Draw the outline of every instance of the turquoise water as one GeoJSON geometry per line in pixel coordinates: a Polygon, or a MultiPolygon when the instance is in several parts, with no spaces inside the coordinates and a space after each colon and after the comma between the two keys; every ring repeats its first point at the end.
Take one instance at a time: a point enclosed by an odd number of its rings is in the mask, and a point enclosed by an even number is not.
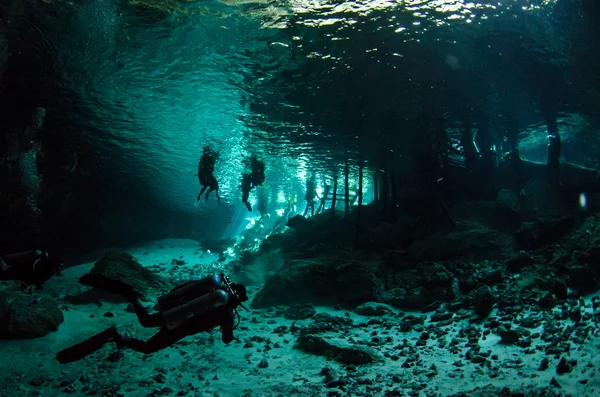
{"type": "Polygon", "coordinates": [[[24,109],[19,124],[31,119],[27,109],[41,106],[46,109],[46,122],[38,134],[43,154],[39,172],[46,198],[52,197],[52,207],[70,208],[86,201],[106,218],[117,206],[121,212],[139,211],[138,216],[162,210],[194,214],[244,215],[239,187],[245,159],[255,152],[267,163],[265,188],[281,208],[292,194],[301,198],[307,177],[315,172],[320,183],[341,172],[346,158],[350,159],[351,189],[356,191],[359,159],[364,159],[366,201],[372,190],[371,174],[384,168],[385,153],[392,152],[402,162],[414,155],[421,117],[442,116],[446,122],[446,129],[455,144],[459,141],[461,123],[457,114],[464,108],[489,118],[496,147],[502,147],[508,114],[516,114],[522,155],[533,161],[546,161],[546,127],[539,112],[540,87],[554,86],[559,104],[558,122],[563,138],[563,160],[589,166],[597,166],[596,144],[592,137],[598,128],[598,34],[593,19],[596,5],[587,1],[521,0],[467,2],[458,0],[336,1],[138,1],[94,0],[82,2],[15,0],[6,9],[4,34],[9,52],[7,77],[4,84],[21,96],[14,104],[15,109],[24,109]],[[195,203],[199,187],[195,174],[202,147],[207,144],[221,153],[215,169],[224,205],[195,203]]]}

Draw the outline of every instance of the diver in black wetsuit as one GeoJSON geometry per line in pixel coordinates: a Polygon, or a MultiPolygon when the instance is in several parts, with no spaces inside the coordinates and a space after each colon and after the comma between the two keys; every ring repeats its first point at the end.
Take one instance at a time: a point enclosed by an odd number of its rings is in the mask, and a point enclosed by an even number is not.
{"type": "Polygon", "coordinates": [[[243,175],[242,173],[242,179],[240,188],[242,191],[242,201],[245,205],[247,209],[251,212],[252,210],[251,204],[249,202],[248,203],[250,190],[252,189],[252,181],[251,174],[244,173],[243,175]]]}
{"type": "Polygon", "coordinates": [[[268,217],[268,212],[269,198],[267,193],[264,188],[262,188],[257,191],[257,208],[261,216],[259,220],[259,222],[263,220],[263,218],[267,215],[268,217]]]}
{"type": "Polygon", "coordinates": [[[240,187],[239,187],[242,191],[242,201],[245,205],[249,212],[253,211],[251,205],[249,202],[249,194],[252,189],[257,186],[261,186],[264,182],[265,178],[265,163],[261,160],[258,159],[256,155],[251,155],[250,160],[250,167],[251,169],[250,173],[246,172],[242,173],[242,179],[240,187]]]}
{"type": "Polygon", "coordinates": [[[548,169],[554,174],[558,174],[560,154],[561,156],[562,143],[557,124],[557,103],[555,89],[552,83],[547,83],[542,90],[541,95],[541,111],[547,126],[548,134],[548,169]]]}
{"type": "Polygon", "coordinates": [[[20,280],[24,282],[21,286],[22,292],[29,286],[35,286],[37,290],[42,290],[45,282],[54,275],[59,275],[63,267],[63,259],[59,256],[43,250],[34,250],[10,254],[0,257],[0,280],[20,280]]]}
{"type": "Polygon", "coordinates": [[[214,175],[214,168],[218,154],[212,150],[207,145],[203,149],[203,153],[198,165],[198,172],[197,176],[202,187],[197,199],[197,201],[208,187],[204,202],[207,202],[210,193],[215,191],[218,202],[220,205],[220,198],[218,192],[219,189],[218,182],[214,175]]]}
{"type": "Polygon", "coordinates": [[[247,300],[246,288],[242,285],[231,283],[222,273],[219,277],[212,275],[199,280],[189,282],[177,287],[167,294],[158,299],[159,312],[149,315],[132,287],[119,281],[110,279],[98,274],[87,274],[80,279],[81,283],[125,296],[131,302],[141,326],[161,328],[153,337],[145,341],[121,335],[114,326],[109,328],[85,341],[61,351],[55,356],[60,363],[67,363],[79,360],[95,352],[108,342],[114,341],[119,348],[128,348],[146,354],[150,354],[170,346],[183,338],[205,331],[209,332],[217,326],[221,327],[222,341],[227,344],[233,340],[234,318],[237,313],[237,307],[247,300]]]}
{"type": "Polygon", "coordinates": [[[324,182],[324,188],[320,202],[316,212],[319,215],[320,211],[324,212],[325,210],[325,206],[327,198],[328,195],[331,189],[331,185],[326,182],[324,182]]]}
{"type": "Polygon", "coordinates": [[[262,186],[265,179],[265,163],[261,160],[260,160],[254,155],[250,156],[251,168],[251,188],[258,186],[262,186]]]}
{"type": "Polygon", "coordinates": [[[303,216],[306,216],[307,213],[310,207],[311,210],[311,216],[313,216],[315,208],[314,207],[315,203],[315,199],[317,196],[315,180],[315,176],[313,175],[306,181],[306,188],[305,199],[307,203],[303,216]]]}
{"type": "Polygon", "coordinates": [[[465,165],[468,171],[472,172],[479,157],[479,151],[475,142],[473,132],[472,124],[470,115],[468,110],[463,110],[461,115],[461,119],[463,126],[463,132],[461,136],[461,140],[460,145],[463,150],[463,154],[465,158],[465,165]]]}

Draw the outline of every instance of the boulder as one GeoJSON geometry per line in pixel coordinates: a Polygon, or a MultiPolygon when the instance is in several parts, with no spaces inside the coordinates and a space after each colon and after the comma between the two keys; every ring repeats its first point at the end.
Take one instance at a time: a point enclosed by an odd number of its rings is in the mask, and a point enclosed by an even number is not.
{"type": "Polygon", "coordinates": [[[463,230],[456,230],[446,233],[439,233],[414,243],[410,248],[408,253],[409,257],[419,261],[450,260],[477,261],[486,259],[490,260],[503,258],[510,255],[513,251],[514,243],[512,237],[482,225],[474,224],[463,226],[463,230]]]}
{"type": "Polygon", "coordinates": [[[514,256],[507,260],[505,264],[508,271],[512,273],[518,273],[524,268],[535,264],[535,259],[525,252],[521,251],[520,253],[514,256]]]}
{"type": "Polygon", "coordinates": [[[365,238],[364,249],[374,252],[380,252],[383,250],[389,250],[402,252],[409,247],[413,242],[412,231],[409,226],[400,222],[394,223],[381,222],[377,227],[367,231],[365,238]]]}
{"type": "Polygon", "coordinates": [[[302,233],[310,231],[312,229],[312,225],[310,221],[308,219],[301,215],[294,215],[296,216],[290,218],[287,223],[286,225],[291,228],[297,231],[302,233]]]}
{"type": "Polygon", "coordinates": [[[377,302],[383,302],[390,305],[394,307],[401,307],[404,300],[406,300],[407,295],[407,291],[402,288],[394,288],[387,290],[382,290],[377,294],[376,299],[377,302]]]}
{"type": "Polygon", "coordinates": [[[509,189],[503,189],[498,192],[495,203],[496,211],[500,214],[505,216],[514,217],[518,216],[520,211],[519,198],[516,193],[509,189]]]}
{"type": "Polygon", "coordinates": [[[382,290],[380,285],[377,291],[374,301],[386,303],[395,308],[406,310],[421,310],[427,306],[437,301],[449,301],[457,299],[458,290],[456,276],[440,263],[434,262],[424,262],[409,269],[405,269],[399,272],[395,272],[387,275],[385,285],[388,289],[382,290]]]}
{"type": "Polygon", "coordinates": [[[297,347],[310,353],[331,357],[338,362],[345,364],[356,364],[354,365],[366,364],[381,361],[381,358],[375,350],[365,346],[358,346],[339,341],[328,341],[321,337],[313,335],[301,335],[298,339],[297,347]]]}
{"type": "Polygon", "coordinates": [[[389,306],[384,304],[373,302],[367,302],[360,305],[355,308],[354,311],[357,314],[365,316],[380,316],[393,313],[393,310],[389,306]]]}
{"type": "Polygon", "coordinates": [[[64,320],[63,314],[55,300],[47,294],[39,293],[32,295],[22,293],[16,283],[0,282],[0,337],[11,338],[35,338],[44,336],[52,332],[57,330],[59,326],[64,320]]]}
{"type": "Polygon", "coordinates": [[[316,314],[312,319],[312,322],[306,326],[300,329],[301,334],[305,335],[323,333],[333,331],[338,332],[346,330],[354,326],[353,320],[348,317],[337,316],[324,312],[316,314]]]}
{"type": "Polygon", "coordinates": [[[582,294],[585,294],[593,292],[597,290],[599,283],[595,273],[590,267],[586,266],[581,266],[578,265],[571,267],[569,277],[569,287],[577,291],[582,294]]]}
{"type": "Polygon", "coordinates": [[[258,292],[252,303],[253,308],[263,308],[278,305],[286,305],[306,303],[317,304],[334,304],[355,305],[367,301],[375,300],[375,291],[381,283],[374,274],[380,263],[361,260],[354,258],[345,258],[337,256],[321,256],[314,258],[288,260],[283,267],[267,280],[262,290],[258,292]]]}
{"type": "Polygon", "coordinates": [[[491,287],[484,285],[477,289],[474,294],[473,299],[474,310],[480,318],[486,318],[490,314],[497,299],[492,292],[491,287]]]}
{"type": "Polygon", "coordinates": [[[284,318],[292,320],[300,320],[307,319],[313,317],[316,313],[316,309],[311,305],[306,304],[302,305],[296,305],[288,307],[284,314],[284,318]]]}
{"type": "Polygon", "coordinates": [[[97,262],[90,271],[90,274],[100,274],[112,279],[120,281],[132,286],[135,291],[139,293],[144,300],[155,300],[160,296],[170,291],[173,287],[170,282],[146,268],[137,261],[128,253],[107,253],[104,257],[97,262]]]}
{"type": "Polygon", "coordinates": [[[524,222],[521,227],[517,232],[516,239],[518,246],[525,249],[536,249],[556,242],[566,235],[574,224],[574,217],[566,216],[561,216],[557,217],[551,217],[541,218],[535,221],[524,222]]]}

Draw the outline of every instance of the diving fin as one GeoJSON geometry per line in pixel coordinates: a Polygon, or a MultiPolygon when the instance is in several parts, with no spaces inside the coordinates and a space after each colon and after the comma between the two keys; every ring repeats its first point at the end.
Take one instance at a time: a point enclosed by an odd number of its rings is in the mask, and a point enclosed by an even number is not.
{"type": "Polygon", "coordinates": [[[100,274],[95,274],[89,273],[79,278],[79,283],[95,288],[103,290],[107,292],[123,295],[128,297],[132,295],[137,297],[134,291],[132,286],[121,281],[110,278],[100,274]]]}
{"type": "Polygon", "coordinates": [[[118,336],[117,329],[113,326],[103,331],[80,343],[65,349],[57,353],[56,358],[61,364],[77,361],[84,358],[98,350],[108,342],[118,336]]]}

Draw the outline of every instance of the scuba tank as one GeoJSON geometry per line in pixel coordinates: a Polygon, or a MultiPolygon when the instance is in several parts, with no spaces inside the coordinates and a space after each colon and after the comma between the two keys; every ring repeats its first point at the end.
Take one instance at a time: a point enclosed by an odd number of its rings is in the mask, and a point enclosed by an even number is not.
{"type": "Polygon", "coordinates": [[[158,299],[158,308],[162,315],[164,325],[170,330],[174,329],[189,321],[190,319],[231,303],[236,302],[245,308],[240,302],[240,298],[225,275],[222,273],[218,276],[212,275],[196,281],[189,282],[178,287],[158,299]],[[234,298],[230,303],[230,296],[234,298]]]}
{"type": "Polygon", "coordinates": [[[177,287],[168,293],[158,298],[158,303],[159,311],[163,313],[177,306],[184,304],[215,290],[221,287],[221,280],[217,275],[212,275],[201,279],[189,282],[177,287]]]}
{"type": "Polygon", "coordinates": [[[224,306],[228,303],[229,297],[228,293],[221,289],[217,289],[208,293],[207,293],[188,302],[163,312],[163,320],[167,329],[172,330],[189,321],[190,319],[219,307],[224,306]]]}
{"type": "Polygon", "coordinates": [[[228,300],[228,295],[225,291],[221,290],[221,280],[217,275],[212,275],[195,281],[189,282],[178,287],[166,294],[158,298],[158,309],[162,313],[164,322],[168,329],[174,329],[186,322],[190,319],[198,315],[227,304],[228,300]]]}

